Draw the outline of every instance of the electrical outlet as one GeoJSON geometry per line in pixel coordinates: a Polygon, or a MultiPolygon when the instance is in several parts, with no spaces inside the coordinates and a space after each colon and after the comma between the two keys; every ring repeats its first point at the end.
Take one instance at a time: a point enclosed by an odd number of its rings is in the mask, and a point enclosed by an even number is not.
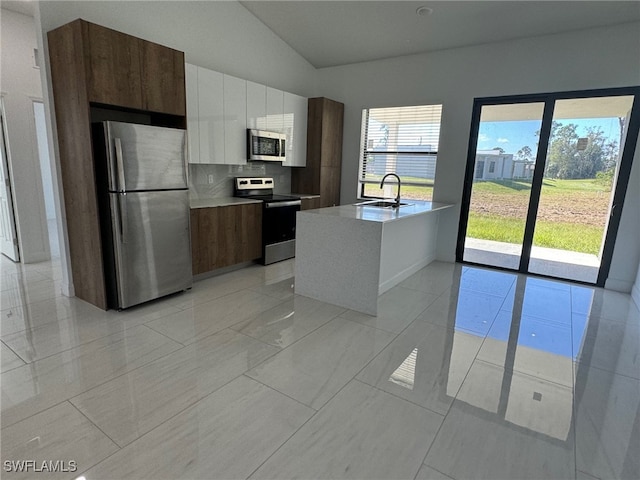
{"type": "Polygon", "coordinates": [[[211,174],[209,174],[208,177],[208,183],[210,184],[214,183],[214,176],[211,174]]]}

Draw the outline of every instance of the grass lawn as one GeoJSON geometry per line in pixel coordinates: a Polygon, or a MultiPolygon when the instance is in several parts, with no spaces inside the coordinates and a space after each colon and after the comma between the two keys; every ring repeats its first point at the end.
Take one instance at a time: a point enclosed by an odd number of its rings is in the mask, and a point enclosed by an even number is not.
{"type": "MultiPolygon", "coordinates": [[[[599,255],[603,229],[598,227],[540,220],[536,222],[534,245],[538,246],[599,255]]],[[[481,215],[470,213],[467,231],[467,236],[473,238],[491,240],[502,242],[520,244],[523,238],[524,230],[524,220],[513,218],[488,215],[481,215]]]]}
{"type": "MultiPolygon", "coordinates": [[[[610,198],[610,187],[592,179],[580,180],[565,180],[545,179],[543,184],[533,245],[599,255],[610,198]]],[[[474,183],[467,236],[474,238],[521,244],[522,240],[530,190],[530,183],[522,181],[485,181],[474,183]]]]}
{"type": "MultiPolygon", "coordinates": [[[[566,180],[554,179],[544,179],[542,189],[533,245],[599,255],[611,197],[611,186],[595,179],[566,180]]],[[[514,180],[474,182],[472,194],[467,236],[475,238],[512,243],[521,243],[528,206],[531,185],[530,181],[514,180]]],[[[434,189],[403,184],[401,193],[403,198],[430,200],[434,189]]],[[[383,193],[377,184],[368,184],[366,190],[366,195],[378,197],[383,193]]],[[[403,177],[403,182],[420,181],[409,177],[403,177]]]]}

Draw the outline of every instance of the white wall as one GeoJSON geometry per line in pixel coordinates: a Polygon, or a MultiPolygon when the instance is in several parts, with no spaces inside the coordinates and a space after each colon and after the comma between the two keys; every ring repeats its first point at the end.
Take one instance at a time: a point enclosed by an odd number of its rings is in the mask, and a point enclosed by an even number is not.
{"type": "Polygon", "coordinates": [[[9,163],[15,203],[15,210],[21,260],[25,263],[47,260],[49,256],[49,245],[47,233],[45,206],[44,202],[33,107],[33,99],[42,99],[42,90],[39,69],[34,68],[34,50],[37,46],[36,28],[32,17],[2,9],[1,14],[1,74],[0,83],[5,106],[8,137],[9,163]]]}
{"type": "Polygon", "coordinates": [[[630,292],[636,278],[637,270],[640,259],[640,144],[640,137],[637,144],[624,205],[609,276],[605,286],[610,289],[625,292],[630,292]]]}
{"type": "Polygon", "coordinates": [[[235,1],[157,1],[153,2],[137,1],[40,1],[40,15],[43,32],[48,31],[79,18],[176,49],[184,52],[187,62],[304,96],[312,96],[314,91],[315,69],[239,3],[235,1]]]}
{"type": "MultiPolygon", "coordinates": [[[[473,99],[479,97],[591,89],[640,85],[640,23],[632,24],[463,48],[323,69],[318,72],[318,93],[345,103],[345,117],[341,201],[346,204],[355,200],[360,134],[361,112],[363,108],[420,104],[443,104],[442,125],[434,197],[436,201],[457,204],[456,212],[441,219],[437,258],[447,261],[454,261],[455,249],[472,111],[473,99]]],[[[640,228],[627,212],[640,204],[640,185],[630,185],[610,276],[619,288],[630,290],[635,274],[628,265],[638,265],[640,228]]],[[[635,171],[640,161],[636,154],[635,171]]]]}

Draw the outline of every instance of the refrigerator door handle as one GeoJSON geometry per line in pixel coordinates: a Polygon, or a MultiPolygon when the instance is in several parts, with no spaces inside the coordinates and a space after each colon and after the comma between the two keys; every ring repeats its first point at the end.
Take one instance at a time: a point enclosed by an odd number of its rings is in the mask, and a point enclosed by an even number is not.
{"type": "Polygon", "coordinates": [[[123,156],[122,152],[122,148],[121,139],[116,137],[114,140],[116,160],[118,173],[119,191],[122,192],[126,191],[125,177],[123,156]]]}
{"type": "Polygon", "coordinates": [[[185,134],[183,142],[183,160],[182,164],[183,164],[184,183],[187,187],[189,185],[188,176],[188,165],[187,167],[188,160],[188,148],[187,135],[185,134]]]}
{"type": "Polygon", "coordinates": [[[126,199],[126,193],[121,191],[118,195],[118,199],[119,219],[120,229],[121,243],[126,245],[128,234],[128,209],[126,199]]]}

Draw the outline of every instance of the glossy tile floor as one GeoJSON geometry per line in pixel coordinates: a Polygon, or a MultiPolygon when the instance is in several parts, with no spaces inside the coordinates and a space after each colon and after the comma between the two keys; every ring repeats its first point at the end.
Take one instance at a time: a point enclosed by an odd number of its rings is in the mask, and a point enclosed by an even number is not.
{"type": "Polygon", "coordinates": [[[433,263],[381,297],[378,317],[371,317],[293,294],[293,261],[251,267],[195,283],[193,290],[124,312],[103,312],[79,300],[59,296],[60,267],[54,263],[18,266],[2,258],[1,357],[2,478],[167,479],[301,478],[424,479],[587,479],[640,478],[640,313],[627,294],[452,264],[433,263]]]}

